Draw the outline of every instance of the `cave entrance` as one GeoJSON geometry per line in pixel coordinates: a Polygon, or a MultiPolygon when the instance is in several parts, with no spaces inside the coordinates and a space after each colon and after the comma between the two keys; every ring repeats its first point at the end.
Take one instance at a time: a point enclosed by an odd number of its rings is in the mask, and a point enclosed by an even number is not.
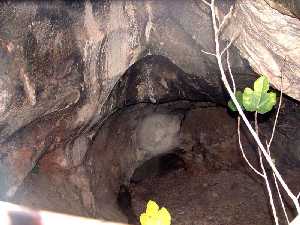
{"type": "MultiPolygon", "coordinates": [[[[101,115],[94,118],[98,123],[92,127],[90,133],[84,133],[66,146],[59,146],[41,157],[36,167],[27,177],[14,198],[14,202],[35,208],[39,208],[66,213],[105,219],[118,222],[128,221],[132,224],[139,224],[138,219],[149,200],[153,200],[170,211],[172,218],[172,225],[195,224],[204,224],[211,225],[230,224],[234,225],[273,224],[267,196],[262,181],[252,174],[242,159],[238,145],[236,130],[236,116],[229,112],[226,106],[227,99],[220,81],[213,76],[206,76],[186,74],[166,58],[159,56],[149,56],[134,64],[123,76],[115,86],[102,108],[101,115]]],[[[283,169],[290,185],[296,190],[299,185],[300,170],[294,145],[298,140],[292,139],[295,129],[286,129],[291,127],[298,128],[299,104],[286,99],[286,103],[281,117],[285,126],[278,126],[278,134],[274,143],[274,155],[277,165],[283,169]]],[[[242,141],[249,160],[258,167],[255,147],[246,132],[242,131],[242,141]]],[[[261,132],[268,134],[272,127],[272,115],[261,120],[261,132]]],[[[242,86],[252,81],[241,74],[236,82],[242,86]]]]}
{"type": "MultiPolygon", "coordinates": [[[[144,106],[144,110],[132,108],[124,111],[121,116],[129,115],[134,117],[142,111],[147,111],[147,115],[142,116],[152,118],[152,112],[159,121],[156,131],[153,127],[148,127],[149,131],[143,135],[153,135],[157,132],[164,136],[165,144],[169,145],[172,140],[165,140],[173,137],[174,145],[157,155],[139,164],[130,177],[130,182],[125,185],[122,184],[119,191],[118,202],[121,209],[127,216],[131,223],[137,223],[140,214],[145,211],[146,204],[149,200],[153,200],[170,211],[172,218],[172,225],[187,224],[273,224],[272,218],[268,206],[268,200],[262,184],[252,177],[242,160],[237,143],[236,126],[236,120],[228,113],[226,108],[209,103],[197,103],[181,101],[155,106],[144,106]],[[180,121],[180,128],[174,137],[168,136],[168,115],[177,115],[180,121]],[[161,119],[159,115],[165,115],[161,119]]],[[[155,143],[155,138],[147,136],[139,138],[151,140],[147,147],[152,150],[160,151],[154,148],[166,147],[161,143],[155,143]]],[[[251,149],[249,157],[255,161],[255,154],[251,149]]],[[[119,146],[120,143],[113,142],[119,146]]],[[[118,120],[114,118],[112,122],[118,120]]]]}

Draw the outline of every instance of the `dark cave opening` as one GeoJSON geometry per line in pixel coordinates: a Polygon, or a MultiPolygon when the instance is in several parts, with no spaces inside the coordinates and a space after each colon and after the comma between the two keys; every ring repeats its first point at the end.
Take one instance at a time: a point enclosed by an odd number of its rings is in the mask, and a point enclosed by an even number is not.
{"type": "MultiPolygon", "coordinates": [[[[243,160],[237,143],[236,126],[236,115],[229,112],[226,106],[227,97],[218,80],[210,80],[197,75],[187,74],[163,56],[148,56],[130,67],[115,86],[103,107],[102,118],[92,129],[89,138],[77,139],[73,143],[73,147],[55,150],[44,155],[37,165],[37,169],[28,176],[13,201],[25,205],[73,214],[123,222],[128,220],[132,224],[138,224],[139,215],[144,211],[147,201],[154,200],[169,210],[172,217],[172,225],[187,224],[206,224],[210,225],[229,224],[249,225],[258,224],[273,224],[267,197],[261,181],[251,173],[243,160]],[[73,164],[68,167],[69,159],[73,164]]],[[[290,183],[295,190],[299,185],[296,181],[300,173],[297,160],[292,160],[293,151],[290,142],[294,143],[298,140],[291,139],[286,142],[287,132],[294,133],[294,129],[287,130],[287,127],[297,127],[298,122],[289,115],[298,116],[297,104],[287,98],[280,123],[274,146],[274,157],[278,166],[288,178],[290,183]]],[[[245,132],[242,137],[248,158],[257,166],[257,156],[249,135],[245,132]]],[[[260,121],[262,134],[269,134],[275,114],[270,113],[269,118],[264,118],[260,121]]],[[[241,76],[239,81],[243,87],[248,81],[245,77],[241,76]]]]}
{"type": "MultiPolygon", "coordinates": [[[[130,178],[130,182],[125,185],[121,185],[118,196],[118,203],[123,213],[127,215],[131,223],[138,224],[139,215],[145,210],[147,201],[152,200],[169,209],[172,216],[172,224],[274,224],[268,202],[268,197],[264,189],[264,185],[248,168],[242,157],[237,143],[236,128],[236,118],[229,114],[226,108],[214,105],[202,103],[189,103],[190,107],[186,107],[182,119],[179,137],[181,141],[179,145],[162,154],[150,158],[137,167],[130,178]]],[[[243,140],[247,150],[248,159],[256,164],[257,160],[253,143],[249,143],[249,137],[244,136],[243,140]]],[[[165,113],[167,111],[176,112],[181,101],[174,103],[162,104],[156,107],[168,109],[155,109],[165,113]]],[[[284,216],[280,214],[280,221],[284,221],[284,216]]],[[[278,198],[276,200],[279,207],[278,198]]]]}
{"type": "MultiPolygon", "coordinates": [[[[153,200],[168,209],[172,217],[172,225],[232,225],[274,224],[264,181],[250,170],[241,153],[237,138],[237,114],[229,111],[227,105],[229,98],[221,79],[219,67],[223,63],[225,75],[229,77],[232,71],[237,88],[253,87],[253,81],[260,75],[267,76],[273,88],[283,89],[284,97],[270,154],[275,165],[297,199],[293,204],[282,188],[280,188],[290,221],[300,213],[298,204],[300,181],[300,98],[299,33],[299,14],[295,7],[278,0],[181,1],[79,1],[59,0],[55,1],[1,1],[0,6],[0,204],[10,202],[33,209],[34,219],[44,210],[67,214],[79,216],[79,220],[96,219],[102,224],[105,220],[122,225],[139,224],[139,215],[144,211],[148,201],[153,200]],[[298,213],[295,212],[294,205],[298,206],[298,213]]],[[[246,156],[255,168],[260,169],[257,147],[246,128],[242,125],[242,141],[246,156]]],[[[259,133],[263,144],[271,137],[276,108],[269,113],[259,117],[259,133]]],[[[286,224],[279,202],[276,188],[272,182],[275,205],[278,210],[279,224],[286,224]]],[[[265,166],[271,182],[273,178],[272,170],[265,166]]],[[[254,125],[253,113],[247,113],[250,122],[254,125]]],[[[0,224],[6,223],[6,216],[0,216],[0,224]]],[[[22,217],[20,223],[33,222],[26,218],[22,217]]]]}

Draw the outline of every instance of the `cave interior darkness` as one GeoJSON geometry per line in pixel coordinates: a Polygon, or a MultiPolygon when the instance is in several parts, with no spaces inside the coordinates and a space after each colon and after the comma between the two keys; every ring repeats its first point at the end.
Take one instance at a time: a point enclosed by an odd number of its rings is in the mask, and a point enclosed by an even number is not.
{"type": "MultiPolygon", "coordinates": [[[[213,86],[210,82],[199,75],[187,74],[163,56],[149,56],[131,66],[117,83],[104,106],[104,119],[91,129],[94,130],[88,150],[82,154],[84,159],[81,165],[75,168],[62,169],[53,164],[49,163],[49,159],[55,158],[62,153],[55,150],[44,155],[39,161],[36,167],[27,177],[12,201],[35,208],[40,208],[83,216],[98,217],[116,221],[123,221],[127,218],[131,224],[138,224],[139,215],[144,211],[148,200],[153,200],[170,211],[173,225],[182,224],[206,224],[210,225],[231,224],[273,224],[271,213],[263,183],[247,166],[241,156],[238,144],[236,125],[237,115],[229,111],[226,106],[227,96],[219,80],[219,86],[213,86]],[[78,178],[77,174],[84,174],[85,180],[78,178]]],[[[273,145],[276,164],[284,174],[288,182],[295,191],[300,182],[295,178],[300,177],[299,162],[285,139],[295,131],[286,127],[295,127],[295,119],[299,124],[297,116],[300,104],[284,96],[284,106],[273,145]]],[[[255,146],[246,129],[242,126],[242,140],[247,157],[258,168],[259,166],[255,146]]],[[[262,137],[268,137],[275,114],[275,110],[261,117],[259,121],[262,137]]],[[[289,215],[294,215],[290,203],[285,195],[286,203],[289,215]]],[[[284,220],[283,214],[279,213],[280,220],[284,220]]],[[[218,80],[217,75],[210,79],[218,80]]],[[[249,114],[249,118],[253,122],[253,117],[249,114]]],[[[274,198],[278,205],[278,198],[274,198]]]]}

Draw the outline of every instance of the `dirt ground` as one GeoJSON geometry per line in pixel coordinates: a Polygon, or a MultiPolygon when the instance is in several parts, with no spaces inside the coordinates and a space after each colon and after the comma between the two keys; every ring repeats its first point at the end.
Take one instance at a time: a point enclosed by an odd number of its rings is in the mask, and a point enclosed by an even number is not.
{"type": "Polygon", "coordinates": [[[91,216],[86,208],[83,203],[81,197],[80,192],[69,180],[67,174],[61,171],[50,175],[41,170],[33,172],[26,178],[23,184],[18,191],[12,200],[12,202],[35,209],[41,209],[56,212],[87,217],[91,216]]]}
{"type": "MultiPolygon", "coordinates": [[[[268,201],[263,186],[249,175],[246,171],[236,169],[228,170],[210,171],[204,168],[194,166],[193,168],[180,168],[159,176],[155,176],[144,180],[137,184],[131,184],[130,188],[132,209],[136,219],[145,209],[146,204],[149,199],[156,201],[159,205],[167,208],[172,216],[172,225],[269,225],[274,224],[269,210],[268,201]]],[[[15,197],[14,202],[33,208],[42,209],[83,216],[90,216],[82,201],[78,192],[65,178],[62,173],[56,175],[61,176],[54,180],[41,171],[32,174],[27,178],[23,186],[15,197]]],[[[289,183],[295,189],[299,187],[300,171],[291,171],[292,182],[289,183]]],[[[282,219],[280,224],[287,224],[282,219]]]]}
{"type": "MultiPolygon", "coordinates": [[[[243,161],[237,144],[235,119],[231,118],[225,110],[221,108],[209,108],[205,109],[197,108],[190,111],[186,116],[182,126],[183,135],[183,139],[186,143],[183,147],[194,156],[187,159],[183,156],[186,166],[166,173],[148,177],[137,184],[131,184],[129,189],[131,194],[133,211],[137,218],[144,211],[148,200],[154,200],[161,206],[165,207],[169,210],[172,217],[172,225],[270,225],[274,223],[270,209],[268,197],[265,189],[263,180],[250,172],[248,167],[243,161]]],[[[299,180],[300,172],[295,166],[281,170],[289,185],[296,194],[300,186],[299,180]]],[[[251,145],[244,136],[242,138],[248,159],[258,168],[257,159],[255,152],[255,148],[251,150],[251,145]]],[[[280,224],[287,224],[281,212],[279,218],[280,224]]],[[[278,209],[280,208],[278,199],[275,197],[278,209]]],[[[289,215],[292,219],[291,212],[287,206],[289,215]]]]}
{"type": "Polygon", "coordinates": [[[259,224],[269,225],[273,224],[263,187],[249,176],[243,172],[238,170],[223,170],[215,172],[196,173],[195,171],[187,171],[183,168],[160,177],[153,177],[131,187],[133,209],[136,215],[140,215],[145,210],[145,206],[148,200],[154,200],[161,206],[165,207],[169,210],[172,217],[172,225],[261,225],[259,224]]]}
{"type": "MultiPolygon", "coordinates": [[[[176,165],[176,159],[172,170],[164,170],[133,183],[128,188],[131,196],[125,196],[130,202],[125,203],[126,211],[136,218],[145,210],[146,203],[150,200],[156,201],[159,205],[167,208],[172,216],[172,225],[269,225],[274,224],[267,197],[262,180],[251,174],[241,159],[240,153],[236,143],[235,119],[229,117],[225,109],[197,109],[190,112],[186,117],[182,127],[184,147],[196,157],[187,159],[183,155],[184,164],[180,163],[176,165]]],[[[80,191],[77,187],[71,184],[68,171],[53,170],[54,166],[46,166],[41,163],[39,168],[28,176],[14,198],[13,202],[34,208],[43,209],[82,216],[91,216],[80,191]]],[[[294,192],[299,191],[300,183],[300,169],[292,167],[283,170],[282,174],[294,192]]],[[[252,162],[255,161],[255,153],[250,151],[248,155],[252,162]]],[[[281,225],[286,224],[283,215],[279,215],[281,225]]],[[[293,217],[289,209],[289,216],[293,217]]]]}

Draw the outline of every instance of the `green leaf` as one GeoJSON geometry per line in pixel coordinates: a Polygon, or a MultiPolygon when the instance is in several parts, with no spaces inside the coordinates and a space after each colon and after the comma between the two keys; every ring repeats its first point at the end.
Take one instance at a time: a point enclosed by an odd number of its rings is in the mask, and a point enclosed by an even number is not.
{"type": "Polygon", "coordinates": [[[255,112],[259,103],[259,97],[257,97],[257,96],[251,88],[245,88],[243,95],[243,105],[246,110],[250,112],[255,112]]]}
{"type": "Polygon", "coordinates": [[[264,93],[262,96],[259,104],[257,110],[258,113],[263,114],[268,112],[272,110],[273,107],[276,103],[276,93],[272,92],[268,93],[264,93]]]}
{"type": "Polygon", "coordinates": [[[270,111],[276,103],[276,94],[273,92],[268,92],[269,88],[269,82],[267,77],[265,76],[261,76],[261,77],[257,79],[254,83],[254,91],[250,88],[245,88],[244,92],[243,93],[243,104],[246,110],[252,112],[253,112],[257,111],[258,113],[263,114],[270,111]]]}
{"type": "MultiPolygon", "coordinates": [[[[235,95],[236,98],[242,109],[244,109],[243,104],[243,95],[241,91],[237,91],[235,95]]],[[[237,111],[237,109],[233,101],[231,99],[228,103],[228,107],[233,111],[237,111]]]]}
{"type": "Polygon", "coordinates": [[[259,93],[267,93],[267,92],[269,89],[269,82],[267,77],[263,75],[257,79],[254,83],[254,92],[259,93]]]}

